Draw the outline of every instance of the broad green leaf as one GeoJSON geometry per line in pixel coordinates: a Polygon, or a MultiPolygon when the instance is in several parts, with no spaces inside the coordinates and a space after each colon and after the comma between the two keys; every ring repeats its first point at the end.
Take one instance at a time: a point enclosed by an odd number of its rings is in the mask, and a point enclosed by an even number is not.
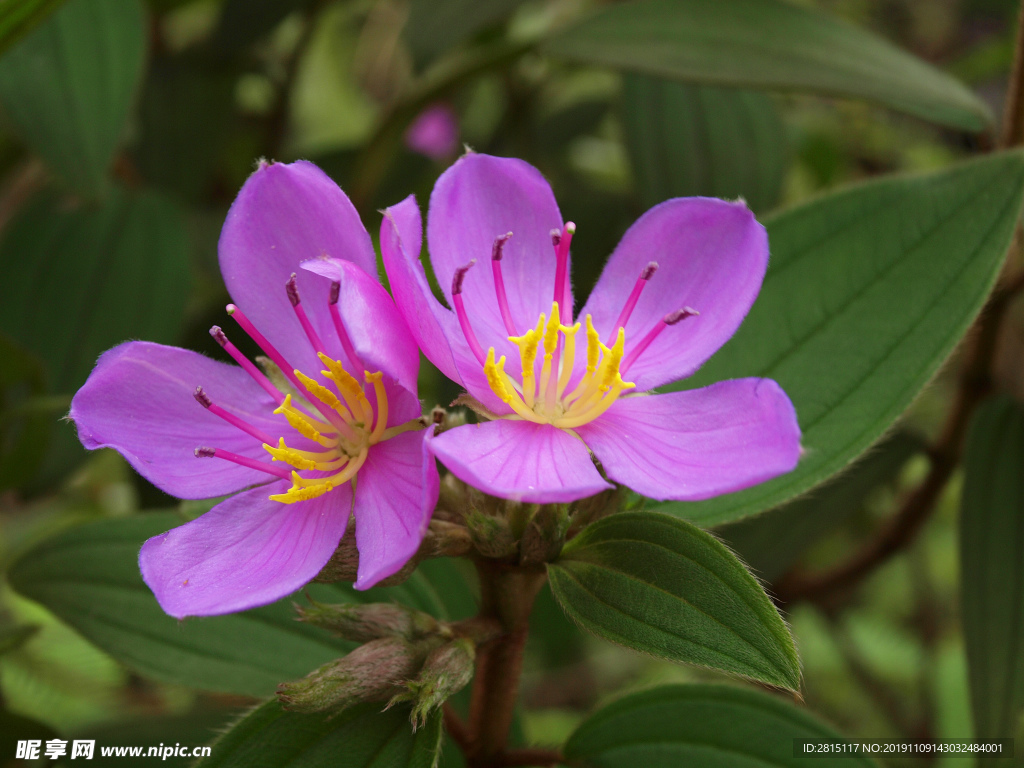
{"type": "MultiPolygon", "coordinates": [[[[238,719],[237,710],[215,709],[206,705],[184,715],[130,717],[99,726],[93,724],[77,733],[72,733],[69,737],[96,741],[97,747],[92,761],[87,764],[92,768],[121,768],[128,763],[123,755],[102,755],[100,746],[144,747],[143,755],[153,746],[178,744],[188,747],[187,757],[160,756],[160,768],[190,768],[196,762],[190,751],[196,746],[209,744],[238,719]]],[[[141,765],[147,761],[140,760],[141,765]]]]}
{"type": "Polygon", "coordinates": [[[0,55],[24,35],[40,23],[65,0],[9,0],[0,6],[0,55]]]}
{"type": "Polygon", "coordinates": [[[44,196],[10,224],[0,245],[0,268],[9,284],[15,286],[0,304],[0,329],[28,349],[36,351],[45,362],[52,391],[72,392],[84,383],[98,356],[109,347],[131,338],[170,343],[178,334],[188,293],[187,239],[181,214],[176,207],[151,193],[128,193],[115,189],[101,205],[84,205],[70,209],[53,196],[44,196]]]}
{"type": "Polygon", "coordinates": [[[55,414],[38,407],[44,401],[45,377],[42,363],[0,332],[0,435],[0,490],[19,486],[31,478],[44,457],[49,437],[52,418],[55,414]]]}
{"type": "Polygon", "coordinates": [[[745,491],[695,503],[671,503],[658,508],[709,526],[731,521],[777,506],[835,475],[881,436],[934,375],[967,330],[989,293],[1008,247],[1024,193],[1024,155],[1014,152],[988,156],[934,174],[894,177],[858,185],[767,219],[771,257],[761,294],[737,334],[695,376],[676,386],[692,388],[735,377],[762,376],[777,380],[794,403],[803,434],[804,455],[795,471],[745,491]]]}
{"type": "Polygon", "coordinates": [[[369,703],[352,708],[330,718],[323,714],[302,714],[284,711],[276,701],[271,701],[254,710],[213,744],[211,755],[197,763],[196,768],[368,768],[380,766],[391,768],[433,768],[436,764],[442,737],[441,715],[437,712],[415,734],[410,725],[408,707],[400,706],[382,712],[383,703],[369,703]]]}
{"type": "Polygon", "coordinates": [[[639,74],[628,74],[624,77],[621,114],[640,198],[647,208],[674,196],[708,196],[732,199],[743,197],[754,211],[771,209],[778,201],[789,157],[785,128],[772,98],[763,93],[683,83],[639,74]]]}
{"type": "Polygon", "coordinates": [[[23,141],[39,154],[55,173],[78,191],[94,195],[103,190],[113,155],[124,135],[127,119],[142,71],[146,45],[146,28],[143,9],[138,0],[71,0],[0,59],[0,100],[5,114],[23,141]]]}
{"type": "Polygon", "coordinates": [[[851,467],[812,492],[764,514],[719,527],[715,531],[758,576],[771,581],[781,576],[811,544],[838,526],[851,515],[861,509],[867,496],[878,487],[893,480],[910,457],[922,451],[924,446],[920,439],[905,432],[897,432],[871,450],[851,467]]]}
{"type": "Polygon", "coordinates": [[[465,41],[477,32],[500,22],[512,14],[525,0],[411,0],[408,18],[404,33],[417,66],[421,68],[447,50],[465,41]]]}
{"type": "Polygon", "coordinates": [[[976,415],[967,440],[964,483],[960,521],[961,559],[961,610],[969,669],[970,689],[977,739],[1004,738],[1015,734],[1024,706],[1024,529],[1024,407],[1005,396],[985,403],[976,415]]]}
{"type": "Polygon", "coordinates": [[[395,601],[430,612],[441,618],[447,617],[434,588],[417,572],[401,586],[357,592],[349,586],[312,584],[291,598],[243,613],[178,621],[164,614],[138,572],[137,557],[145,540],[184,522],[174,513],[147,513],[132,518],[100,521],[71,529],[46,540],[25,554],[10,569],[7,580],[21,594],[39,602],[105,652],[142,674],[207,690],[262,696],[273,692],[279,682],[301,677],[320,665],[345,654],[352,646],[317,628],[296,621],[292,602],[305,600],[305,593],[323,602],[354,602],[395,601]]]}
{"type": "Polygon", "coordinates": [[[843,22],[824,13],[781,0],[640,0],[611,5],[550,37],[544,47],[549,54],[568,59],[710,85],[760,89],[805,90],[829,95],[867,99],[933,122],[969,131],[980,131],[991,125],[992,117],[984,103],[958,81],[869,32],[843,22]]]}
{"type": "Polygon", "coordinates": [[[660,687],[623,697],[593,714],[578,727],[565,745],[564,754],[570,763],[588,768],[678,768],[683,765],[710,768],[871,768],[876,764],[868,758],[848,755],[793,757],[793,739],[841,739],[840,735],[808,713],[764,692],[723,685],[672,685],[660,687]]]}
{"type": "Polygon", "coordinates": [[[799,687],[800,674],[796,648],[777,610],[754,578],[723,544],[704,531],[680,519],[654,513],[625,512],[597,521],[568,543],[557,561],[547,567],[553,593],[565,611],[581,626],[603,638],[654,656],[719,669],[794,690],[799,687]]]}

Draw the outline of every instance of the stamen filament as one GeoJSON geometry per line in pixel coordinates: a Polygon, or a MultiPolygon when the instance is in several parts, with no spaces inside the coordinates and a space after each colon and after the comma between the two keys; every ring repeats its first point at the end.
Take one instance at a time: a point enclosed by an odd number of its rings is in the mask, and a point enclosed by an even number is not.
{"type": "Polygon", "coordinates": [[[278,390],[262,371],[233,345],[220,327],[215,325],[210,330],[210,334],[231,357],[279,404],[284,403],[285,395],[278,390]]]}
{"type": "Polygon", "coordinates": [[[274,441],[266,433],[223,408],[213,403],[200,385],[194,392],[194,398],[209,411],[241,430],[252,436],[262,443],[274,441]]]}
{"type": "Polygon", "coordinates": [[[555,353],[560,348],[559,324],[559,306],[557,301],[552,304],[551,311],[544,334],[544,360],[541,375],[540,390],[544,398],[544,408],[550,412],[553,408],[556,400],[557,381],[559,377],[557,371],[553,372],[555,365],[555,353]]]}
{"type": "Polygon", "coordinates": [[[201,458],[219,458],[284,479],[290,479],[291,475],[288,471],[268,463],[253,459],[220,449],[205,447],[199,447],[194,450],[195,456],[201,458]]]}
{"type": "Polygon", "coordinates": [[[560,304],[561,313],[568,323],[572,321],[572,307],[568,305],[568,263],[571,241],[576,229],[575,223],[567,221],[556,242],[553,237],[556,253],[556,272],[554,288],[553,301],[560,304]]]}
{"type": "Polygon", "coordinates": [[[633,311],[646,284],[658,269],[658,263],[652,261],[644,268],[636,282],[611,332],[612,336],[609,337],[607,344],[611,345],[619,328],[624,328],[628,321],[633,311]]]}
{"type": "Polygon", "coordinates": [[[466,274],[470,268],[475,265],[476,260],[474,259],[466,265],[455,270],[452,285],[452,301],[464,335],[471,350],[481,365],[485,364],[486,356],[470,324],[462,297],[462,285],[466,274]]]}
{"type": "Polygon", "coordinates": [[[335,441],[329,439],[322,436],[322,432],[333,432],[334,426],[316,420],[296,408],[291,402],[291,394],[288,394],[284,401],[273,413],[284,415],[291,427],[307,438],[327,447],[335,445],[335,441]]]}
{"type": "Polygon", "coordinates": [[[297,277],[296,273],[292,273],[286,284],[286,290],[289,300],[310,343],[314,349],[318,354],[324,352],[324,346],[320,338],[313,327],[302,305],[297,286],[297,277]]]}
{"type": "Polygon", "coordinates": [[[572,327],[562,326],[560,328],[564,336],[564,348],[561,360],[561,370],[557,387],[557,397],[561,398],[573,374],[575,358],[575,336],[582,326],[577,322],[572,327]]]}
{"type": "Polygon", "coordinates": [[[378,372],[372,373],[365,370],[364,375],[367,382],[372,384],[374,388],[377,405],[376,423],[370,436],[370,443],[373,444],[380,441],[383,434],[387,427],[387,422],[389,414],[388,401],[386,392],[383,382],[383,372],[378,372]]]}
{"type": "Polygon", "coordinates": [[[492,270],[498,304],[507,331],[510,336],[517,336],[518,334],[511,312],[505,288],[501,266],[504,245],[512,236],[512,231],[495,239],[492,250],[492,270]]]}
{"type": "Polygon", "coordinates": [[[365,367],[360,360],[345,327],[338,308],[338,302],[340,294],[340,282],[334,281],[331,286],[329,305],[329,310],[336,332],[347,357],[354,370],[361,370],[365,367]]]}
{"type": "Polygon", "coordinates": [[[274,447],[269,444],[264,444],[263,448],[277,461],[286,463],[297,469],[328,471],[336,471],[348,461],[348,456],[335,454],[335,458],[325,461],[319,461],[308,457],[302,452],[289,448],[285,443],[284,438],[280,438],[278,446],[274,447]]]}
{"type": "Polygon", "coordinates": [[[357,473],[367,458],[367,451],[363,450],[360,454],[350,461],[340,473],[322,478],[303,478],[296,472],[290,473],[293,485],[286,493],[271,495],[270,499],[284,503],[291,503],[313,499],[325,494],[351,480],[357,473]]]}
{"type": "Polygon", "coordinates": [[[677,324],[688,317],[699,315],[697,311],[688,307],[666,314],[638,343],[625,359],[621,367],[622,373],[626,372],[639,357],[650,345],[666,327],[677,324]]]}
{"type": "Polygon", "coordinates": [[[535,364],[536,356],[543,329],[546,323],[546,316],[542,313],[535,328],[529,329],[523,336],[515,337],[509,337],[509,341],[517,345],[520,351],[522,374],[522,392],[525,403],[528,408],[533,409],[536,391],[535,370],[535,364]]]}
{"type": "Polygon", "coordinates": [[[299,389],[303,388],[301,384],[291,371],[295,370],[287,362],[281,354],[255,327],[236,305],[228,304],[226,308],[228,312],[244,330],[291,381],[299,389]]]}
{"type": "Polygon", "coordinates": [[[319,353],[320,360],[327,366],[329,370],[321,372],[328,378],[333,381],[344,399],[353,416],[357,418],[361,415],[363,424],[368,426],[372,422],[373,416],[372,409],[362,387],[356,379],[344,369],[342,365],[325,354],[319,353]]]}

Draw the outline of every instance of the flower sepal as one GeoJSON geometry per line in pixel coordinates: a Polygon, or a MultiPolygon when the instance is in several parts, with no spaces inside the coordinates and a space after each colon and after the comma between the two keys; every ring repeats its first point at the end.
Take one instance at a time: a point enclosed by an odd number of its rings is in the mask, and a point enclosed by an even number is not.
{"type": "Polygon", "coordinates": [[[386,637],[399,637],[411,642],[437,636],[448,634],[437,620],[429,614],[396,603],[342,604],[328,604],[311,600],[310,606],[296,606],[300,621],[325,629],[345,640],[364,643],[386,637]]]}
{"type": "Polygon", "coordinates": [[[476,656],[476,647],[472,639],[461,637],[434,649],[427,657],[418,675],[404,685],[404,689],[389,700],[388,707],[408,701],[413,705],[410,716],[414,731],[424,725],[432,712],[440,707],[451,697],[463,689],[473,678],[476,656]]]}

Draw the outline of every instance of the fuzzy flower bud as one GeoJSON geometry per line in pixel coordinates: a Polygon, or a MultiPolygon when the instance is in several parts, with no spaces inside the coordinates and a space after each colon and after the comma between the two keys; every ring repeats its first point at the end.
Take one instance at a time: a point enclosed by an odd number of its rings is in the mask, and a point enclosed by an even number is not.
{"type": "Polygon", "coordinates": [[[347,640],[363,643],[386,637],[399,637],[411,641],[441,632],[441,627],[438,621],[428,614],[401,605],[385,603],[361,604],[326,604],[313,601],[310,606],[297,606],[299,620],[328,630],[347,640]]]}
{"type": "Polygon", "coordinates": [[[473,677],[475,660],[475,645],[467,638],[460,638],[437,648],[428,655],[419,675],[405,685],[405,690],[391,699],[389,706],[405,701],[412,702],[411,720],[414,729],[423,726],[431,713],[468,684],[473,677]]]}
{"type": "Polygon", "coordinates": [[[466,517],[466,524],[475,547],[480,554],[488,558],[502,559],[513,555],[516,550],[516,539],[510,528],[507,518],[492,516],[475,510],[466,517]]]}
{"type": "Polygon", "coordinates": [[[569,516],[566,506],[561,504],[550,504],[542,506],[533,514],[525,528],[520,544],[520,563],[525,564],[538,564],[552,561],[557,557],[563,547],[569,524],[569,516]]]}
{"type": "Polygon", "coordinates": [[[301,679],[278,686],[277,695],[285,709],[301,712],[338,712],[364,701],[384,700],[394,695],[404,681],[415,675],[422,663],[424,650],[398,638],[391,637],[374,640],[357,648],[343,658],[328,663],[301,679]]]}

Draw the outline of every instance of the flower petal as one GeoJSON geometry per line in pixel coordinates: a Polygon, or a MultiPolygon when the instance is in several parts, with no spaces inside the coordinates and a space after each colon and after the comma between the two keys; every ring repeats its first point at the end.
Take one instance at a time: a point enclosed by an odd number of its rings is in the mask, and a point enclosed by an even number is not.
{"type": "Polygon", "coordinates": [[[800,431],[792,403],[776,382],[769,379],[748,378],[720,382],[704,388],[673,393],[622,398],[600,418],[576,430],[600,461],[610,477],[639,493],[660,500],[697,501],[747,488],[793,470],[800,456],[800,431]]]}
{"type": "Polygon", "coordinates": [[[328,311],[329,283],[299,267],[304,260],[326,255],[351,261],[370,275],[376,275],[376,260],[372,243],[353,205],[339,187],[316,166],[304,160],[289,164],[275,163],[260,166],[243,185],[228,214],[219,241],[220,267],[231,298],[293,366],[312,376],[317,375],[321,367],[287,297],[285,285],[292,273],[297,273],[297,284],[305,311],[333,358],[343,359],[328,311]]]}
{"type": "Polygon", "coordinates": [[[568,433],[555,427],[522,421],[501,419],[452,429],[433,439],[430,449],[458,478],[483,491],[499,497],[534,503],[561,503],[587,497],[612,487],[599,474],[585,445],[568,433]]]}
{"type": "MultiPolygon", "coordinates": [[[[339,314],[354,348],[365,368],[371,371],[383,371],[412,393],[416,393],[419,364],[419,351],[415,340],[391,297],[375,277],[370,276],[352,262],[335,258],[316,258],[303,263],[303,269],[341,283],[338,305],[339,314]]],[[[361,379],[363,371],[349,371],[361,379]]],[[[343,356],[342,361],[348,366],[347,360],[343,356]]]]}
{"type": "Polygon", "coordinates": [[[335,551],[345,531],[351,508],[351,486],[347,484],[314,500],[285,504],[268,499],[269,494],[286,490],[290,484],[280,480],[273,485],[236,494],[193,521],[146,541],[138,557],[142,576],[166,613],[175,617],[219,615],[264,605],[287,596],[314,578],[335,551]]]}
{"type": "Polygon", "coordinates": [[[590,314],[603,339],[608,339],[638,277],[648,262],[655,261],[660,266],[656,274],[649,280],[626,326],[626,353],[669,313],[687,306],[701,313],[665,330],[622,376],[636,383],[641,392],[690,375],[734,334],[760,291],[768,261],[768,235],[743,202],[731,203],[713,198],[676,198],[660,204],[646,212],[625,234],[607,264],[580,317],[590,314]]]}
{"type": "Polygon", "coordinates": [[[87,449],[110,447],[120,452],[139,473],[162,490],[181,498],[207,498],[222,495],[272,479],[270,475],[223,460],[195,458],[195,447],[212,446],[266,462],[269,458],[256,439],[202,407],[193,397],[196,386],[202,386],[215,403],[272,436],[287,434],[284,418],[271,415],[277,404],[240,368],[212,360],[192,351],[146,342],[127,342],[103,353],[85,385],[74,395],[69,416],[77,425],[79,438],[87,449]]]}
{"type": "MultiPolygon", "coordinates": [[[[469,153],[458,160],[439,178],[431,194],[427,235],[432,264],[439,284],[450,305],[452,279],[456,269],[476,258],[480,263],[466,275],[463,285],[463,299],[475,332],[484,348],[494,345],[499,353],[506,347],[508,334],[501,316],[490,264],[493,244],[496,238],[510,231],[514,236],[505,244],[502,267],[511,313],[520,333],[535,324],[541,312],[549,313],[553,298],[556,263],[550,232],[563,226],[560,213],[549,185],[537,169],[521,160],[469,153]]],[[[509,370],[518,369],[518,361],[509,360],[509,370]]]]}
{"type": "Polygon", "coordinates": [[[433,426],[422,432],[407,432],[373,446],[356,479],[354,514],[356,521],[356,540],[359,553],[358,577],[354,586],[358,589],[368,589],[381,580],[396,573],[418,550],[437,502],[439,490],[439,477],[435,461],[427,446],[433,432],[433,426]]]}

